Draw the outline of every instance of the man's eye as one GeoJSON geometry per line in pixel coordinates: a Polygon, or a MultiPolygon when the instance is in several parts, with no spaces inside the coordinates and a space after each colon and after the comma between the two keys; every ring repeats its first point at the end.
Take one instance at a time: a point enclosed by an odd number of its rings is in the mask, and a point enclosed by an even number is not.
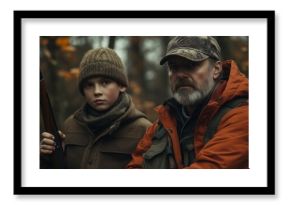
{"type": "Polygon", "coordinates": [[[177,70],[177,68],[173,66],[168,66],[169,71],[173,72],[177,70]]]}
{"type": "Polygon", "coordinates": [[[170,65],[169,68],[170,71],[174,72],[180,70],[187,70],[190,68],[188,66],[182,65],[170,65]]]}
{"type": "Polygon", "coordinates": [[[168,67],[169,70],[173,70],[177,68],[179,66],[176,64],[170,63],[169,62],[168,67]]]}
{"type": "Polygon", "coordinates": [[[180,71],[192,71],[196,69],[197,67],[198,66],[189,63],[185,63],[183,64],[171,64],[168,66],[169,70],[173,72],[180,71]]]}

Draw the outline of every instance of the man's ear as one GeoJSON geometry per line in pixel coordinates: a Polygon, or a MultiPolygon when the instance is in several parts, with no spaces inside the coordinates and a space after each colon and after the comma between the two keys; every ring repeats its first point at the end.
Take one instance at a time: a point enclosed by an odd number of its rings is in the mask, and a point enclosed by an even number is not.
{"type": "Polygon", "coordinates": [[[220,76],[222,72],[222,65],[221,61],[217,61],[215,64],[214,68],[212,69],[214,70],[213,77],[214,80],[217,80],[220,76]]]}
{"type": "Polygon", "coordinates": [[[128,87],[122,86],[120,86],[120,92],[125,92],[127,88],[128,87]]]}

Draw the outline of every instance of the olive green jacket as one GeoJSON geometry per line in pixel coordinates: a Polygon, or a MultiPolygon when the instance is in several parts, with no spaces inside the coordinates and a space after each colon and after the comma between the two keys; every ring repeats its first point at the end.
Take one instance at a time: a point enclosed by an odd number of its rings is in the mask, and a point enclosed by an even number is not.
{"type": "Polygon", "coordinates": [[[144,134],[146,130],[152,123],[146,119],[146,116],[135,108],[132,102],[127,112],[119,118],[111,123],[109,126],[98,133],[93,134],[86,124],[79,122],[72,114],[65,122],[63,131],[66,135],[65,144],[66,167],[70,169],[84,168],[93,169],[117,169],[126,168],[126,166],[131,159],[131,155],[140,139],[144,134]]]}

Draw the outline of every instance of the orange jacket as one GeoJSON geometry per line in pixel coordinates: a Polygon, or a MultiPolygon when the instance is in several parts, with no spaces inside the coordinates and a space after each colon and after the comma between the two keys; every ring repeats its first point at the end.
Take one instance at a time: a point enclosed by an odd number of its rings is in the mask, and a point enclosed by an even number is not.
{"type": "Polygon", "coordinates": [[[143,155],[150,147],[152,143],[152,138],[158,125],[158,121],[160,121],[170,137],[175,161],[177,168],[207,169],[224,168],[248,168],[248,103],[232,109],[223,116],[216,132],[211,140],[204,144],[203,137],[207,129],[207,125],[221,106],[235,97],[248,95],[248,80],[244,75],[240,73],[235,61],[229,60],[223,62],[223,71],[229,75],[228,79],[220,82],[213,93],[207,105],[202,110],[198,118],[195,132],[193,136],[195,136],[193,144],[195,149],[195,155],[196,161],[186,168],[182,162],[182,158],[179,140],[176,127],[176,120],[175,116],[171,116],[168,107],[161,105],[156,108],[159,120],[149,127],[143,137],[139,142],[134,153],[133,153],[131,162],[128,164],[128,168],[141,168],[144,161],[143,155]]]}

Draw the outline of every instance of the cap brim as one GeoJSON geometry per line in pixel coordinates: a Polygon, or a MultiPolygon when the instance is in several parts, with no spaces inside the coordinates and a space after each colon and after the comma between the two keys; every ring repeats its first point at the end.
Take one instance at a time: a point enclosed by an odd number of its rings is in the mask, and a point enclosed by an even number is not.
{"type": "Polygon", "coordinates": [[[169,58],[173,56],[177,56],[185,58],[191,61],[197,62],[202,61],[210,57],[206,55],[199,51],[195,49],[183,48],[178,48],[180,49],[176,49],[168,52],[167,53],[162,59],[161,58],[160,65],[163,65],[169,58]]]}

